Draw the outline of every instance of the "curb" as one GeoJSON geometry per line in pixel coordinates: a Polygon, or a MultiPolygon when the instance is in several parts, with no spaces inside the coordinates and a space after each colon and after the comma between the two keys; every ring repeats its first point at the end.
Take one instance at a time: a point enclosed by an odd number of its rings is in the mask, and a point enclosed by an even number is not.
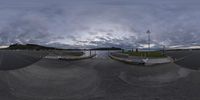
{"type": "Polygon", "coordinates": [[[92,54],[94,55],[83,57],[61,57],[57,59],[60,60],[69,60],[67,61],[74,60],[80,60],[92,58],[96,56],[96,54],[92,54]]]}
{"type": "Polygon", "coordinates": [[[135,62],[132,60],[126,60],[118,57],[112,56],[110,53],[109,56],[111,59],[118,60],[118,61],[130,64],[139,65],[145,65],[145,62],[141,61],[143,62],[139,62],[135,61],[135,62]]]}
{"type": "Polygon", "coordinates": [[[152,62],[147,62],[149,61],[145,62],[145,66],[149,66],[158,65],[164,64],[173,63],[174,61],[172,58],[168,57],[164,58],[159,58],[151,59],[149,60],[154,60],[165,59],[166,61],[160,62],[162,61],[152,62]],[[167,60],[168,60],[169,61],[167,61],[167,60]]]}
{"type": "MultiPolygon", "coordinates": [[[[174,62],[172,58],[168,57],[164,59],[168,60],[167,59],[170,61],[157,62],[153,62],[151,63],[147,61],[149,60],[145,61],[144,60],[146,59],[142,59],[142,61],[134,61],[134,59],[132,60],[126,60],[126,59],[114,56],[111,54],[109,54],[109,56],[111,59],[118,60],[118,61],[130,64],[137,65],[151,66],[164,64],[173,63],[174,62]]],[[[155,59],[150,59],[153,60],[157,60],[155,59]]],[[[158,57],[157,59],[159,59],[158,57]]]]}

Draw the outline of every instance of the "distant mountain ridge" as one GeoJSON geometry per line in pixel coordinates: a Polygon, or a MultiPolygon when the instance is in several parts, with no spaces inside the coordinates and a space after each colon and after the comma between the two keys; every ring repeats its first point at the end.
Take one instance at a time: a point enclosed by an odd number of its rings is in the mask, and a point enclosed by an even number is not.
{"type": "MultiPolygon", "coordinates": [[[[3,49],[10,50],[78,50],[76,51],[82,50],[86,50],[84,49],[63,49],[54,47],[50,47],[34,44],[20,44],[16,43],[18,44],[13,44],[6,48],[3,49]]],[[[100,48],[94,48],[89,50],[123,50],[121,48],[111,47],[110,48],[104,47],[106,48],[102,47],[100,48]]]]}
{"type": "Polygon", "coordinates": [[[113,47],[107,48],[109,47],[103,47],[99,48],[95,48],[90,50],[122,50],[122,48],[113,47]]]}
{"type": "Polygon", "coordinates": [[[26,45],[20,44],[15,44],[11,45],[7,48],[4,49],[13,50],[63,50],[63,49],[51,47],[48,47],[35,44],[24,44],[26,45]]]}

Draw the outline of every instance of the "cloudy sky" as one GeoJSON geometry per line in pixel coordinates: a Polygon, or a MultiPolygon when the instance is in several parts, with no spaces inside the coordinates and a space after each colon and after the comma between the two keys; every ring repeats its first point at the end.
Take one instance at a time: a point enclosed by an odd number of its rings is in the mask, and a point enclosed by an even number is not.
{"type": "Polygon", "coordinates": [[[22,44],[31,43],[66,48],[79,48],[102,47],[111,47],[113,46],[126,48],[141,47],[146,47],[147,41],[147,34],[144,33],[149,29],[151,31],[151,42],[153,47],[162,47],[162,45],[166,45],[168,47],[184,47],[193,46],[198,47],[200,43],[200,0],[127,0],[0,0],[0,46],[9,45],[15,43],[24,43],[22,44]]]}

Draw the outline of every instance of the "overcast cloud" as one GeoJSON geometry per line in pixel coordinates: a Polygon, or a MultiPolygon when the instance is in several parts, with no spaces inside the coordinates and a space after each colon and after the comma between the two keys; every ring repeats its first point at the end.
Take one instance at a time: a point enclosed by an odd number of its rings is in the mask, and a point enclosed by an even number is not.
{"type": "Polygon", "coordinates": [[[75,48],[104,47],[110,47],[112,46],[128,48],[137,47],[144,47],[147,42],[147,34],[144,33],[149,29],[151,30],[152,46],[157,47],[161,47],[162,45],[171,46],[198,46],[200,42],[200,1],[198,0],[124,0],[0,0],[0,45],[9,45],[15,43],[33,43],[58,47],[69,48],[75,48]]]}

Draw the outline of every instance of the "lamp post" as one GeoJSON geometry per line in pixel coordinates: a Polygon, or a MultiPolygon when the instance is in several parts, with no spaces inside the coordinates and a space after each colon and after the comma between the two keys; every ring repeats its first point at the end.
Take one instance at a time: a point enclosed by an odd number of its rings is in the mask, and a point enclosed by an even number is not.
{"type": "Polygon", "coordinates": [[[90,53],[90,57],[91,55],[91,49],[89,51],[90,53]]]}
{"type": "Polygon", "coordinates": [[[165,45],[163,45],[163,55],[165,55],[165,45]]]}
{"type": "MultiPolygon", "coordinates": [[[[150,51],[150,40],[151,42],[150,38],[150,34],[151,34],[150,30],[146,30],[148,31],[146,32],[148,35],[148,52],[151,52],[150,51]]],[[[149,57],[149,53],[148,54],[149,57]]]]}

